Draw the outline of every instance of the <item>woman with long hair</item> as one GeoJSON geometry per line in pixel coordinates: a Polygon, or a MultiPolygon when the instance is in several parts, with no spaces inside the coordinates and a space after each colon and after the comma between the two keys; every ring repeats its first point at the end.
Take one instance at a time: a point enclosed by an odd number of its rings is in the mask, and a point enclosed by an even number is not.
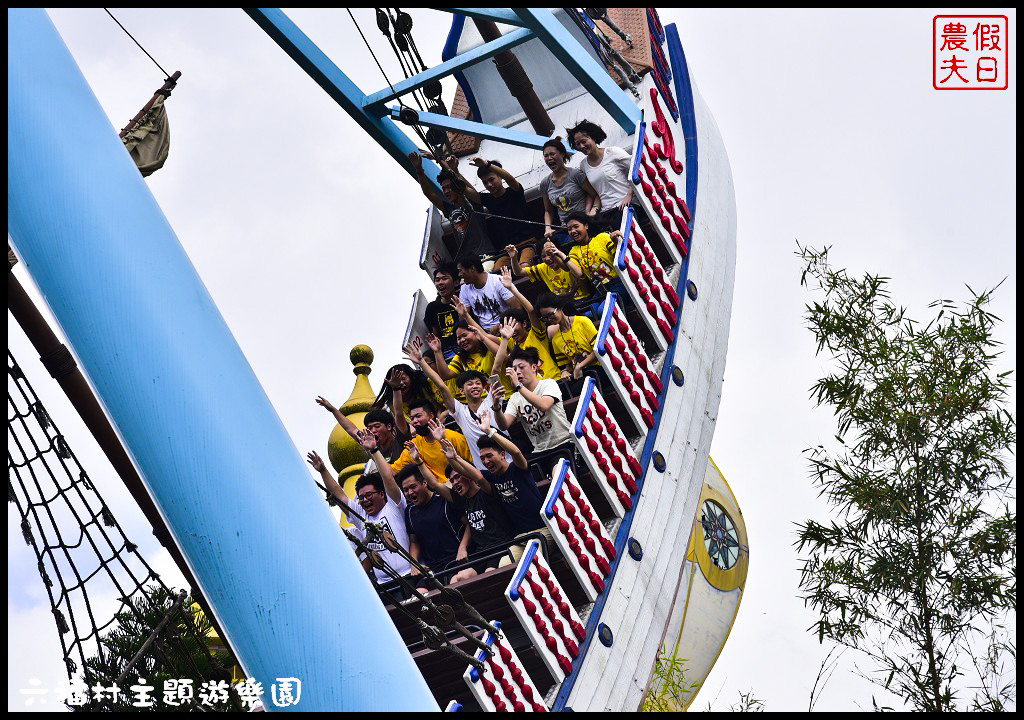
{"type": "Polygon", "coordinates": [[[395,419],[396,429],[404,435],[410,435],[407,412],[412,403],[422,399],[434,401],[434,394],[432,386],[423,372],[407,364],[398,364],[391,367],[386,374],[385,381],[374,402],[374,407],[390,410],[395,419]]]}
{"type": "Polygon", "coordinates": [[[563,246],[567,242],[568,236],[564,229],[566,217],[573,212],[582,212],[593,218],[601,209],[601,200],[582,169],[568,166],[570,156],[559,136],[543,144],[543,160],[552,173],[541,180],[539,185],[544,208],[545,238],[563,246]],[[557,217],[558,225],[554,225],[557,217]]]}
{"type": "MultiPolygon", "coordinates": [[[[460,374],[469,371],[475,371],[487,376],[491,374],[494,362],[494,355],[481,339],[485,332],[465,305],[457,301],[455,307],[460,316],[460,320],[456,326],[456,339],[458,351],[450,363],[443,362],[443,357],[435,351],[435,358],[440,357],[442,361],[437,363],[435,368],[440,378],[444,380],[455,397],[461,402],[465,402],[465,397],[454,381],[460,374]]],[[[428,336],[427,341],[432,350],[437,341],[433,336],[428,336]]]]}

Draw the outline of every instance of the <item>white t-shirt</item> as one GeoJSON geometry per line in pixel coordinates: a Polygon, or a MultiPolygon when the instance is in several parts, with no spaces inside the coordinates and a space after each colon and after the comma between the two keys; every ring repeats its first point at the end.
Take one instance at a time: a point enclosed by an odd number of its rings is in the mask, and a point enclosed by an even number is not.
{"type": "Polygon", "coordinates": [[[601,212],[615,210],[626,196],[630,188],[629,175],[632,162],[632,158],[628,152],[617,146],[604,147],[604,154],[601,164],[595,167],[590,165],[589,161],[585,156],[580,165],[590,183],[601,198],[601,212]]]}
{"type": "MultiPolygon", "coordinates": [[[[480,459],[478,441],[483,434],[475,419],[473,418],[467,405],[455,399],[455,409],[453,415],[466,438],[472,457],[473,465],[481,470],[485,469],[480,459]]],[[[493,421],[493,396],[489,394],[483,398],[480,406],[476,412],[477,418],[484,412],[491,412],[491,426],[507,438],[507,434],[500,430],[493,421]]]]}
{"type": "Polygon", "coordinates": [[[521,392],[514,393],[509,400],[506,412],[517,416],[526,431],[536,451],[541,452],[554,448],[569,442],[571,438],[568,420],[563,405],[557,381],[550,379],[541,379],[533,391],[535,395],[552,397],[556,402],[545,412],[541,411],[522,396],[521,392]]]}
{"type": "MultiPolygon", "coordinates": [[[[409,545],[409,538],[404,516],[406,505],[404,494],[398,504],[387,495],[386,503],[377,515],[367,516],[367,521],[375,524],[383,530],[392,534],[400,545],[408,551],[409,545]]],[[[368,547],[380,553],[382,559],[400,575],[407,575],[411,570],[411,566],[403,556],[387,549],[378,540],[366,542],[364,525],[356,516],[348,515],[354,526],[352,533],[366,543],[368,547]]],[[[378,583],[388,583],[393,579],[378,568],[373,568],[378,583]]],[[[365,512],[354,498],[349,500],[349,507],[361,515],[365,512]]]]}
{"type": "Polygon", "coordinates": [[[502,313],[509,309],[508,301],[514,297],[511,291],[504,287],[499,276],[492,274],[487,274],[487,279],[483,288],[478,289],[469,283],[464,283],[461,287],[459,295],[463,304],[473,312],[482,328],[489,329],[500,325],[502,313]]]}

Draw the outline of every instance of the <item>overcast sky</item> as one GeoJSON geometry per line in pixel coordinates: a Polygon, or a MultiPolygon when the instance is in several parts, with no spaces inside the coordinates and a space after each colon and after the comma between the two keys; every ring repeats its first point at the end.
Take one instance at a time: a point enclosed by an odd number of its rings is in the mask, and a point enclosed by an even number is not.
{"type": "MultiPolygon", "coordinates": [[[[833,246],[832,260],[853,272],[891,276],[893,298],[920,318],[934,298],[960,299],[1005,279],[991,306],[1002,319],[1003,369],[1015,369],[1016,311],[1016,119],[1015,12],[1008,11],[1011,36],[1008,91],[940,92],[932,89],[932,11],[669,11],[661,18],[677,24],[694,80],[718,122],[732,165],[738,212],[738,250],[734,308],[724,391],[712,453],[744,509],[751,555],[747,588],[732,635],[694,707],[724,707],[751,688],[770,710],[803,710],[826,648],[806,631],[815,619],[798,600],[794,523],[826,516],[807,478],[802,450],[832,437],[831,412],[812,409],[807,390],[826,368],[801,317],[810,295],[800,287],[795,242],[833,246]]],[[[354,385],[347,353],[355,343],[369,343],[377,355],[371,380],[378,387],[385,367],[397,361],[412,292],[430,286],[416,265],[426,206],[415,185],[241,10],[112,10],[168,71],[182,70],[180,85],[168,103],[173,145],[167,165],[147,181],[300,450],[324,450],[333,423],[312,399],[320,393],[342,402],[354,385]]],[[[125,125],[164,77],[101,10],[53,10],[50,14],[116,128],[125,125]]],[[[57,686],[64,680],[56,634],[40,579],[9,508],[9,708],[25,708],[19,688],[57,686]]],[[[165,570],[170,567],[72,412],[68,411],[17,328],[12,325],[8,343],[131,537],[165,570]]],[[[343,10],[291,11],[291,17],[368,93],[386,85],[343,10]]],[[[870,709],[872,688],[852,676],[853,653],[847,653],[816,709],[870,709]]],[[[427,61],[436,63],[451,17],[420,10],[413,32],[427,61]]],[[[400,71],[374,25],[372,9],[354,11],[393,81],[400,71]]]]}

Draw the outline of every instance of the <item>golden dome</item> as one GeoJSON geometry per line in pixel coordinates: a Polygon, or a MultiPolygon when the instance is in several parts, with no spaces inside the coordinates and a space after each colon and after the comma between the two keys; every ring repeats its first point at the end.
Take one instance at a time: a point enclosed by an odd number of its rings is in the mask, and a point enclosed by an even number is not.
{"type": "MultiPolygon", "coordinates": [[[[350,497],[355,497],[354,483],[362,472],[367,459],[366,454],[355,440],[344,431],[339,424],[335,424],[328,440],[328,460],[338,474],[338,481],[350,497]]],[[[360,428],[364,428],[364,417],[372,407],[376,396],[368,379],[374,355],[372,349],[365,345],[358,345],[352,348],[349,355],[356,378],[354,388],[346,401],[338,406],[341,412],[360,428]]]]}

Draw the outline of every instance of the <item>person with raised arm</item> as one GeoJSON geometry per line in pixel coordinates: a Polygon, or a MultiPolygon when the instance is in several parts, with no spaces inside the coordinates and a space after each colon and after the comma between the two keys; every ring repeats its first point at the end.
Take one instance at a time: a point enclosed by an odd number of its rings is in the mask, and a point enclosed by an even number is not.
{"type": "MultiPolygon", "coordinates": [[[[363,421],[366,431],[371,433],[385,458],[391,463],[399,457],[409,436],[398,431],[395,419],[389,412],[375,408],[366,413],[363,421]]],[[[316,403],[332,414],[343,430],[358,442],[362,431],[346,416],[322,396],[317,396],[316,403]]],[[[368,474],[374,470],[372,458],[367,463],[363,474],[368,474]]]]}
{"type": "MultiPolygon", "coordinates": [[[[450,363],[440,362],[434,366],[435,373],[447,384],[449,390],[462,402],[466,399],[455,380],[464,372],[472,371],[487,375],[492,371],[494,356],[484,341],[488,335],[465,310],[460,302],[456,306],[462,316],[456,327],[456,335],[459,347],[459,351],[450,363]]],[[[440,344],[434,335],[428,335],[426,341],[436,359],[440,354],[440,344]]],[[[436,389],[434,394],[440,394],[436,389]]]]}
{"type": "MultiPolygon", "coordinates": [[[[418,562],[429,568],[432,573],[439,574],[456,562],[463,562],[467,559],[472,536],[466,517],[440,493],[430,489],[441,485],[413,444],[409,443],[408,451],[419,458],[398,473],[406,502],[405,523],[409,538],[409,554],[418,562]]],[[[418,568],[413,566],[412,575],[420,574],[418,568]]]]}
{"type": "Polygon", "coordinates": [[[542,150],[544,162],[551,171],[550,175],[542,179],[539,185],[544,206],[545,238],[563,246],[568,238],[567,232],[559,228],[564,227],[567,215],[572,212],[582,212],[592,217],[596,216],[601,208],[601,200],[582,169],[567,166],[570,156],[559,136],[544,143],[542,150]]]}
{"type": "Polygon", "coordinates": [[[520,306],[513,294],[503,286],[498,276],[484,272],[482,262],[479,256],[463,255],[456,259],[457,268],[463,283],[459,293],[460,300],[472,313],[481,326],[488,331],[496,327],[500,322],[501,314],[508,309],[520,306]]]}
{"type": "Polygon", "coordinates": [[[574,259],[567,255],[550,240],[544,243],[541,255],[542,262],[526,267],[521,266],[518,260],[518,251],[513,245],[505,248],[511,259],[511,269],[515,276],[525,276],[532,280],[542,282],[550,292],[568,296],[574,294],[577,299],[586,298],[588,291],[583,271],[574,259]]]}
{"type": "MultiPolygon", "coordinates": [[[[491,548],[508,543],[513,537],[511,527],[502,502],[496,494],[492,485],[484,478],[479,469],[459,457],[451,444],[442,440],[442,447],[449,462],[449,481],[451,489],[438,484],[430,489],[446,494],[446,498],[461,512],[465,515],[472,532],[471,554],[469,559],[473,560],[473,555],[486,554],[491,548]]],[[[491,569],[509,564],[511,560],[507,555],[482,559],[471,567],[461,571],[452,578],[452,585],[491,569]]]]}
{"type": "Polygon", "coordinates": [[[425,197],[449,220],[455,233],[458,244],[456,254],[466,252],[482,255],[491,255],[497,250],[488,235],[485,222],[482,216],[484,209],[479,203],[479,194],[459,173],[457,167],[457,159],[453,156],[438,162],[442,169],[436,179],[442,191],[442,195],[438,195],[426,176],[422,163],[423,158],[434,160],[434,156],[427,151],[409,152],[408,158],[425,197]]]}
{"type": "MultiPolygon", "coordinates": [[[[505,430],[518,419],[534,447],[535,455],[532,459],[538,462],[544,473],[549,473],[559,458],[572,459],[573,453],[569,423],[563,406],[561,393],[556,380],[539,378],[540,358],[534,348],[522,348],[511,355],[511,367],[505,370],[515,391],[509,399],[504,412],[498,411],[494,412],[494,421],[498,428],[505,430]],[[537,458],[535,454],[543,454],[543,458],[537,458]]],[[[495,395],[495,407],[499,407],[505,393],[501,383],[494,383],[491,390],[495,395]]]]}
{"type": "Polygon", "coordinates": [[[596,348],[598,332],[592,321],[584,315],[571,315],[572,304],[565,299],[545,292],[537,300],[538,312],[543,321],[548,325],[547,332],[562,379],[578,379],[582,377],[583,370],[598,363],[596,348]]]}
{"type": "Polygon", "coordinates": [[[433,400],[432,386],[421,372],[406,364],[398,364],[391,367],[386,374],[384,383],[374,402],[374,408],[388,408],[395,419],[396,428],[401,435],[411,436],[408,420],[408,409],[412,403],[420,399],[433,400]]]}
{"type": "Polygon", "coordinates": [[[422,354],[411,345],[407,345],[404,350],[409,359],[420,366],[443,398],[444,404],[456,421],[466,438],[473,464],[478,467],[482,467],[475,443],[480,436],[480,430],[476,421],[480,413],[491,411],[492,405],[492,396],[486,392],[488,385],[488,375],[475,370],[466,370],[455,377],[455,383],[465,398],[465,402],[458,400],[453,394],[447,384],[440,376],[425,360],[422,354]]]}
{"type": "Polygon", "coordinates": [[[506,392],[510,395],[514,390],[504,371],[508,355],[521,348],[530,347],[536,350],[541,361],[541,378],[559,379],[559,370],[550,352],[546,327],[535,311],[533,304],[518,290],[513,281],[511,273],[505,268],[502,275],[502,284],[511,291],[523,309],[512,309],[503,314],[502,325],[499,329],[499,336],[507,339],[506,347],[502,347],[500,338],[495,346],[494,338],[484,339],[485,344],[495,354],[494,371],[502,379],[506,392]],[[515,322],[514,327],[509,321],[515,322]],[[508,335],[510,329],[512,334],[508,335]]]}
{"type": "Polygon", "coordinates": [[[428,304],[424,313],[424,322],[430,333],[436,336],[440,341],[445,362],[450,362],[458,350],[456,339],[456,326],[460,318],[453,304],[458,298],[460,281],[457,269],[453,262],[441,262],[433,272],[434,285],[437,292],[437,298],[428,304]]]}
{"type": "MultiPolygon", "coordinates": [[[[525,189],[512,174],[505,170],[499,161],[476,157],[469,161],[477,170],[477,174],[487,191],[479,192],[458,172],[457,165],[448,164],[449,170],[455,173],[457,178],[466,183],[465,195],[470,201],[484,206],[488,233],[495,247],[502,247],[509,244],[517,245],[522,249],[523,261],[528,264],[535,255],[534,245],[538,238],[525,198],[525,189]]],[[[508,259],[503,256],[496,259],[492,271],[496,271],[508,263],[508,259]]]]}
{"type": "Polygon", "coordinates": [[[490,425],[490,416],[483,416],[479,422],[484,435],[477,441],[484,466],[480,483],[482,489],[489,493],[493,492],[500,500],[511,525],[512,531],[516,536],[543,528],[543,523],[539,515],[542,499],[525,455],[517,445],[490,425]]]}
{"type": "Polygon", "coordinates": [[[633,185],[629,178],[632,162],[631,154],[619,147],[612,146],[604,148],[599,145],[608,137],[601,127],[587,120],[583,120],[575,126],[566,130],[566,136],[569,144],[585,156],[580,166],[588,180],[598,194],[602,211],[595,219],[595,225],[611,229],[619,227],[623,213],[633,199],[633,185]]]}
{"type": "MultiPolygon", "coordinates": [[[[447,462],[438,442],[445,438],[454,445],[462,457],[470,461],[472,457],[465,436],[458,432],[447,428],[437,420],[435,406],[429,401],[421,400],[414,404],[410,411],[412,425],[417,434],[411,441],[430,469],[439,478],[445,477],[447,462]]],[[[391,464],[392,470],[397,474],[414,462],[407,445],[398,459],[391,464]]]]}
{"type": "MultiPolygon", "coordinates": [[[[360,431],[357,440],[377,467],[377,472],[360,477],[355,486],[356,498],[350,499],[317,452],[311,451],[307,456],[307,461],[320,475],[329,491],[343,504],[353,525],[353,534],[363,542],[400,576],[410,574],[411,566],[403,555],[388,549],[379,537],[367,536],[365,523],[372,523],[384,533],[390,534],[400,546],[407,550],[411,547],[405,521],[406,500],[386,459],[380,451],[373,434],[360,431]]],[[[379,568],[373,567],[373,575],[378,584],[389,583],[393,578],[379,568]]],[[[397,601],[405,599],[403,592],[397,591],[390,596],[397,601]]]]}

